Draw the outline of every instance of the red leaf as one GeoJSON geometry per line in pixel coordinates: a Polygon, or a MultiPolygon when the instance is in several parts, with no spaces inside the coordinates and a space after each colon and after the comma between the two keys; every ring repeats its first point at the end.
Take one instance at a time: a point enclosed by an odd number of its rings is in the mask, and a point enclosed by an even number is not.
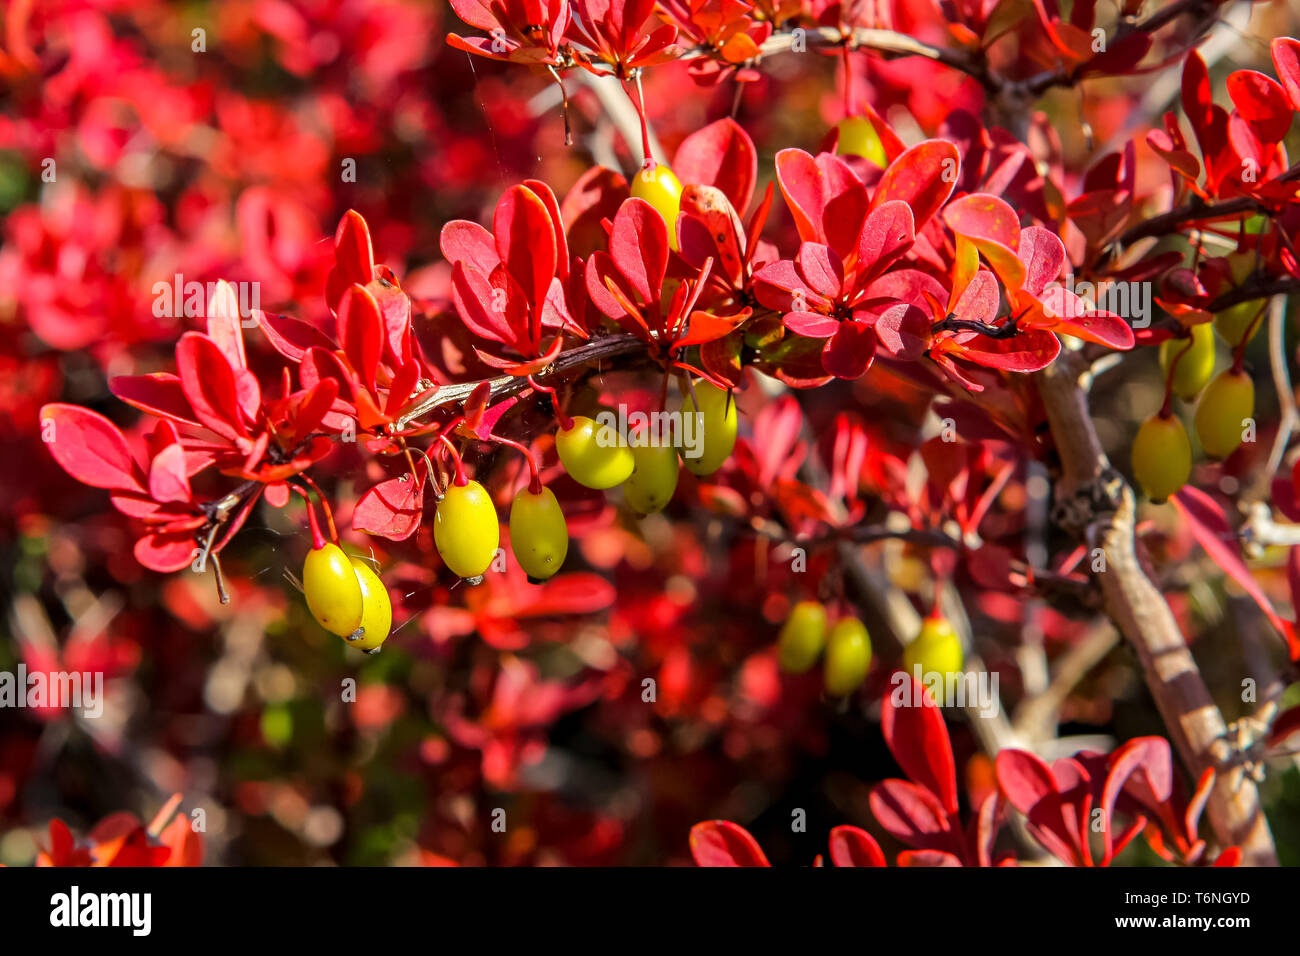
{"type": "Polygon", "coordinates": [[[1204,151],[1208,154],[1207,145],[1202,135],[1203,131],[1209,127],[1212,121],[1212,88],[1205,62],[1199,53],[1194,50],[1187,57],[1181,79],[1181,99],[1183,108],[1204,151]]]}
{"type": "Polygon", "coordinates": [[[866,188],[842,159],[830,154],[821,154],[815,158],[799,149],[784,149],[777,154],[776,165],[778,183],[794,218],[800,238],[806,242],[816,242],[828,245],[843,258],[855,249],[868,206],[866,188]]]}
{"type": "Polygon", "coordinates": [[[301,320],[287,316],[258,312],[258,318],[260,326],[275,350],[293,362],[300,362],[304,354],[310,347],[319,347],[328,350],[335,346],[320,330],[301,320]]]}
{"type": "Polygon", "coordinates": [[[823,351],[823,365],[827,372],[841,379],[856,379],[863,375],[871,365],[876,351],[877,338],[873,329],[866,324],[854,321],[843,321],[826,344],[823,351]]]}
{"type": "Polygon", "coordinates": [[[723,117],[686,137],[678,148],[672,167],[681,182],[687,185],[715,186],[723,192],[736,211],[743,213],[750,203],[757,175],[757,157],[754,145],[748,134],[732,119],[723,117]]]}
{"type": "Polygon", "coordinates": [[[207,328],[208,335],[218,346],[226,356],[232,368],[238,371],[247,367],[239,303],[234,290],[226,280],[219,280],[215,285],[212,301],[209,305],[207,328]]]}
{"type": "Polygon", "coordinates": [[[1087,301],[1063,286],[1053,285],[1047,288],[1040,297],[1044,316],[1055,321],[1051,326],[1055,330],[1116,349],[1125,350],[1132,348],[1135,340],[1131,326],[1120,316],[1105,310],[1092,308],[1087,301]]]}
{"type": "Polygon", "coordinates": [[[841,825],[831,829],[829,839],[830,856],[836,867],[883,867],[887,865],[884,854],[875,840],[865,831],[854,826],[841,825]]]}
{"type": "Polygon", "coordinates": [[[567,193],[561,205],[561,216],[568,229],[567,238],[571,253],[586,258],[596,249],[604,246],[606,235],[600,224],[604,219],[612,220],[622,203],[630,194],[627,182],[621,174],[597,165],[587,170],[567,193]]]}
{"type": "Polygon", "coordinates": [[[698,823],[690,830],[690,845],[693,856],[698,866],[709,867],[771,866],[756,839],[743,828],[724,819],[698,823]]]}
{"type": "Polygon", "coordinates": [[[994,276],[990,271],[982,269],[975,273],[952,308],[953,316],[962,320],[990,324],[996,318],[1001,302],[1001,294],[994,276]]]}
{"type": "Polygon", "coordinates": [[[911,147],[893,161],[882,175],[871,201],[871,208],[875,209],[892,200],[900,200],[911,206],[915,229],[919,231],[924,225],[944,204],[951,195],[960,175],[960,156],[955,145],[944,140],[930,139],[911,147]]]}
{"type": "Polygon", "coordinates": [[[463,426],[472,434],[477,430],[483,418],[491,392],[490,382],[481,382],[474,389],[463,405],[463,426]]]}
{"type": "Polygon", "coordinates": [[[928,313],[914,305],[901,303],[888,309],[877,318],[873,328],[881,346],[893,357],[903,360],[914,360],[919,358],[929,346],[931,341],[931,323],[928,313]]]}
{"type": "Polygon", "coordinates": [[[1211,496],[1189,485],[1180,490],[1170,499],[1187,522],[1194,536],[1212,560],[1247,592],[1274,626],[1284,635],[1288,633],[1287,625],[1276,611],[1267,595],[1246,566],[1236,544],[1236,536],[1223,510],[1211,496]]]}
{"type": "Polygon", "coordinates": [[[1018,248],[1021,230],[1016,212],[1007,202],[996,196],[978,193],[964,196],[952,202],[943,211],[944,222],[956,233],[975,239],[988,239],[1013,250],[1018,248]]]}
{"type": "Polygon", "coordinates": [[[1168,741],[1161,737],[1147,736],[1126,741],[1108,757],[1109,770],[1105,782],[1100,805],[1105,823],[1105,837],[1108,847],[1112,839],[1111,827],[1115,806],[1122,791],[1127,789],[1135,799],[1154,810],[1171,799],[1173,791],[1173,777],[1172,756],[1168,741]]]}
{"type": "Polygon", "coordinates": [[[556,271],[558,256],[555,226],[542,199],[526,186],[518,185],[507,191],[496,207],[493,226],[497,250],[506,269],[519,285],[526,299],[539,316],[556,271]]]}
{"type": "Polygon", "coordinates": [[[721,191],[711,186],[692,185],[686,187],[682,193],[680,209],[682,214],[677,223],[680,249],[683,257],[694,267],[701,268],[706,260],[713,258],[718,272],[737,286],[743,274],[745,253],[743,226],[734,208],[721,191]]]}
{"type": "Polygon", "coordinates": [[[419,528],[423,513],[424,486],[427,475],[427,466],[421,458],[416,465],[416,480],[408,474],[384,481],[370,488],[361,498],[353,512],[352,525],[355,530],[395,540],[406,540],[419,528]]]}
{"type": "Polygon", "coordinates": [[[147,535],[137,541],[134,547],[134,555],[141,564],[151,570],[163,573],[169,573],[189,567],[198,551],[192,534],[182,533],[169,534],[156,533],[147,535]]]}
{"type": "Polygon", "coordinates": [[[1288,95],[1293,110],[1300,110],[1300,40],[1288,37],[1274,38],[1271,44],[1271,53],[1279,81],[1288,95]]]}
{"type": "Polygon", "coordinates": [[[684,335],[674,340],[674,347],[679,348],[695,345],[701,345],[725,337],[753,313],[747,308],[736,314],[727,316],[719,316],[708,312],[698,311],[691,313],[684,335]]]}
{"type": "Polygon", "coordinates": [[[413,359],[408,361],[397,369],[389,385],[389,389],[384,402],[384,413],[390,417],[396,417],[411,397],[417,386],[421,375],[421,369],[419,363],[413,359]]]}
{"type": "Polygon", "coordinates": [[[377,302],[366,288],[354,284],[345,293],[339,305],[338,314],[340,345],[363,385],[373,393],[376,389],[376,377],[384,345],[384,326],[377,302]]]}
{"type": "Polygon", "coordinates": [[[799,441],[799,436],[804,420],[797,399],[788,393],[767,404],[760,411],[754,424],[754,434],[763,436],[763,440],[755,444],[753,451],[759,467],[757,481],[760,487],[767,488],[780,476],[793,477],[794,472],[804,459],[806,451],[799,441]]]}
{"type": "Polygon", "coordinates": [[[319,425],[332,407],[338,396],[339,389],[338,380],[326,377],[304,392],[298,403],[293,422],[293,430],[289,440],[290,447],[296,446],[319,425]]]}
{"type": "Polygon", "coordinates": [[[1289,131],[1293,117],[1293,110],[1286,91],[1279,83],[1262,73],[1252,70],[1238,70],[1229,75],[1226,81],[1227,91],[1241,116],[1251,124],[1260,140],[1269,145],[1279,142],[1289,131]]]}
{"type": "Polygon", "coordinates": [[[911,706],[903,706],[894,700],[895,694],[886,695],[882,703],[882,733],[895,760],[911,780],[927,788],[939,798],[948,813],[955,814],[958,808],[955,769],[948,733],[941,712],[923,686],[909,677],[911,706]]]}
{"type": "Polygon", "coordinates": [[[192,495],[186,467],[186,457],[183,447],[179,443],[169,445],[157,454],[150,463],[149,480],[149,494],[154,500],[162,503],[173,502],[186,502],[191,500],[192,495]]]}
{"type": "Polygon", "coordinates": [[[800,388],[818,387],[832,378],[825,371],[822,360],[823,343],[819,340],[798,336],[789,336],[774,345],[761,350],[755,365],[757,369],[771,375],[791,387],[800,388]]]}
{"type": "MultiPolygon", "coordinates": [[[[818,297],[818,301],[823,301],[828,304],[839,296],[843,285],[843,267],[840,257],[826,245],[806,242],[801,244],[795,260],[797,274],[818,297]]],[[[807,306],[796,306],[794,311],[799,311],[807,306]]]]}
{"type": "Polygon", "coordinates": [[[624,202],[615,218],[609,240],[609,253],[619,271],[643,304],[658,301],[661,297],[669,250],[668,232],[662,216],[648,203],[638,198],[631,198],[624,202]]]}
{"type": "Polygon", "coordinates": [[[143,474],[131,455],[126,441],[118,427],[102,415],[82,407],[57,403],[42,406],[40,417],[50,453],[57,463],[73,478],[92,487],[119,491],[144,492],[143,474]]]}
{"type": "Polygon", "coordinates": [[[149,414],[168,420],[197,427],[199,424],[186,398],[178,377],[173,374],[161,372],[135,376],[117,376],[109,381],[110,391],[119,399],[149,414]]]}
{"type": "Polygon", "coordinates": [[[499,29],[501,25],[493,13],[491,0],[450,0],[452,8],[460,18],[470,25],[489,32],[499,29]]]}
{"type": "Polygon", "coordinates": [[[818,313],[806,312],[792,312],[784,315],[783,322],[786,327],[797,334],[813,338],[829,338],[837,332],[841,324],[839,320],[818,313]]]}
{"type": "Polygon", "coordinates": [[[532,191],[543,203],[554,227],[556,258],[556,274],[562,281],[567,280],[569,273],[569,254],[560,209],[554,193],[546,183],[535,179],[524,180],[523,185],[532,191]]]}
{"type": "MultiPolygon", "coordinates": [[[[452,293],[453,303],[459,316],[469,330],[481,338],[509,345],[518,345],[519,337],[506,315],[507,293],[504,289],[499,294],[485,274],[461,261],[454,264],[452,271],[452,293]]],[[[500,274],[502,270],[498,266],[493,274],[500,274]]]]}
{"type": "Polygon", "coordinates": [[[466,420],[459,425],[456,430],[459,435],[485,441],[490,440],[497,425],[505,414],[518,403],[518,399],[513,397],[500,400],[489,407],[485,406],[478,409],[471,419],[468,409],[478,393],[482,392],[485,400],[490,396],[490,389],[487,382],[480,384],[466,402],[466,420]]]}
{"type": "Polygon", "coordinates": [[[440,249],[445,259],[452,264],[464,261],[486,274],[490,273],[501,262],[492,233],[480,224],[464,220],[453,220],[445,224],[440,233],[440,249]]]}
{"type": "Polygon", "coordinates": [[[538,374],[552,364],[561,352],[564,343],[562,336],[556,335],[546,352],[528,360],[522,361],[491,355],[476,348],[475,352],[480,360],[491,367],[505,371],[512,376],[521,377],[538,374]]]}
{"type": "Polygon", "coordinates": [[[883,272],[910,249],[915,239],[914,223],[912,211],[904,202],[890,201],[874,207],[864,221],[857,243],[858,262],[857,269],[862,281],[867,281],[883,272]]]}
{"type": "Polygon", "coordinates": [[[223,437],[232,440],[249,436],[241,414],[235,374],[224,354],[205,334],[187,331],[176,345],[176,363],[183,391],[200,422],[205,426],[223,437]]]}
{"type": "MultiPolygon", "coordinates": [[[[299,369],[300,380],[305,388],[313,388],[323,381],[332,379],[336,382],[340,399],[348,402],[354,394],[355,386],[354,376],[333,351],[313,347],[305,353],[299,369]]],[[[339,410],[336,403],[335,411],[339,410]]]]}
{"type": "Polygon", "coordinates": [[[1131,194],[1111,189],[1092,191],[1078,196],[1067,205],[1067,215],[1081,231],[1090,245],[1101,245],[1117,233],[1127,220],[1132,206],[1131,194]]]}
{"type": "Polygon", "coordinates": [[[341,289],[351,284],[365,285],[373,279],[373,249],[367,223],[359,213],[350,209],[345,213],[337,227],[334,241],[336,266],[341,289]]]}
{"type": "Polygon", "coordinates": [[[1024,280],[1022,288],[1031,295],[1039,296],[1048,285],[1059,277],[1067,259],[1064,244],[1054,232],[1032,225],[1020,233],[1019,257],[1024,266],[1024,280]]]}
{"type": "MultiPolygon", "coordinates": [[[[832,304],[829,298],[815,290],[803,277],[796,261],[782,259],[772,262],[762,267],[754,277],[754,292],[760,303],[774,310],[785,312],[803,311],[809,309],[829,310],[832,304]]],[[[827,248],[813,244],[804,244],[810,248],[827,248]]]]}
{"type": "Polygon", "coordinates": [[[995,339],[975,333],[968,339],[963,338],[958,355],[963,359],[986,367],[1018,372],[1032,372],[1047,367],[1060,353],[1060,342],[1053,333],[1042,330],[1029,329],[1021,331],[1009,338],[995,339]]]}
{"type": "Polygon", "coordinates": [[[1036,839],[1061,860],[1075,866],[1082,862],[1075,838],[1065,826],[1060,788],[1051,768],[1033,753],[1009,748],[999,752],[995,759],[995,771],[1001,791],[1012,805],[1028,818],[1031,831],[1036,839]]]}
{"type": "Polygon", "coordinates": [[[873,817],[889,833],[910,846],[917,848],[936,849],[950,847],[953,839],[947,816],[938,798],[924,787],[908,781],[896,779],[886,779],[872,788],[868,801],[873,817]]]}
{"type": "Polygon", "coordinates": [[[1164,130],[1153,130],[1147,134],[1146,139],[1149,146],[1166,161],[1177,174],[1192,182],[1198,179],[1200,171],[1200,163],[1190,152],[1177,146],[1173,140],[1164,130]]]}

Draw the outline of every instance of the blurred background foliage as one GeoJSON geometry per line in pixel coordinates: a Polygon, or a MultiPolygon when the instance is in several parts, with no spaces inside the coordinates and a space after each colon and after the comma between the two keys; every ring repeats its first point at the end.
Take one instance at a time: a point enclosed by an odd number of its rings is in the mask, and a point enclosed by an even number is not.
{"type": "MultiPolygon", "coordinates": [[[[613,505],[593,512],[570,564],[613,583],[590,613],[515,617],[503,584],[469,595],[430,584],[428,528],[403,546],[373,542],[399,604],[395,635],[376,658],[363,658],[317,627],[282,572],[299,568],[307,546],[302,508],[261,509],[224,557],[232,602],[222,607],[206,574],[153,575],[134,562],[127,524],[99,492],[70,480],[42,449],[36,410],[49,400],[84,403],[131,430],[138,416],[107,392],[109,376],[168,369],[175,340],[192,320],[159,319],[151,310],[157,281],[259,281],[264,309],[326,322],[323,291],[333,229],[345,209],[358,209],[371,224],[377,253],[416,298],[435,303],[447,294],[448,271],[437,252],[440,226],[452,217],[483,220],[504,188],[533,175],[563,194],[594,161],[634,171],[636,161],[587,84],[571,87],[575,145],[566,148],[555,88],[545,75],[466,56],[443,43],[454,18],[444,3],[385,0],[229,0],[219,3],[53,1],[32,5],[22,30],[31,60],[0,86],[0,362],[0,671],[52,661],[106,673],[109,705],[98,721],[61,711],[0,710],[0,863],[29,864],[56,815],[80,833],[119,809],[148,820],[174,791],[206,813],[205,864],[480,864],[687,863],[689,826],[716,816],[745,822],[775,862],[810,862],[835,824],[869,825],[868,786],[898,773],[877,729],[882,661],[867,692],[845,705],[822,699],[816,682],[778,676],[770,648],[789,604],[807,595],[836,599],[840,583],[818,566],[798,576],[749,537],[682,504],[639,524],[613,505]],[[641,680],[658,679],[658,703],[641,702],[641,680]],[[807,831],[791,832],[794,810],[806,810],[807,831]]],[[[669,155],[687,133],[732,110],[760,147],[760,189],[780,147],[814,149],[842,111],[837,58],[813,54],[773,58],[756,83],[699,88],[679,64],[648,71],[649,121],[669,155]]],[[[1167,514],[1155,513],[1175,607],[1223,706],[1230,710],[1251,654],[1268,656],[1254,607],[1208,567],[1167,514]]],[[[1177,96],[1131,77],[1048,94],[1041,107],[1075,176],[1103,144],[1124,140],[1177,96]]],[[[860,55],[855,89],[906,135],[933,134],[952,108],[979,109],[973,84],[927,63],[886,63],[860,55]]],[[[1164,731],[1128,648],[1116,646],[1064,704],[1061,733],[1099,742],[1164,731]]],[[[1025,609],[1003,594],[970,598],[976,649],[1016,701],[1018,648],[1028,621],[1052,658],[1082,638],[1087,614],[1067,601],[1025,609]]],[[[916,444],[926,403],[907,386],[876,371],[858,384],[825,389],[809,400],[824,420],[842,408],[860,412],[887,443],[916,444]]],[[[1134,356],[1093,389],[1098,429],[1117,461],[1162,394],[1154,354],[1134,356]]],[[[1268,65],[1267,39],[1295,31],[1294,8],[1257,4],[1215,53],[1212,74],[1268,65]]],[[[1300,774],[1291,766],[1263,791],[1285,863],[1300,863],[1300,774]]],[[[324,469],[344,527],[354,501],[383,471],[340,449],[324,469]]],[[[988,789],[991,773],[959,714],[949,719],[967,800],[988,789]]],[[[892,543],[875,554],[919,607],[927,569],[921,556],[892,543]]],[[[1165,169],[1140,145],[1140,182],[1154,190],[1165,169]]],[[[437,309],[420,318],[421,345],[438,343],[437,309]]],[[[1239,481],[1260,463],[1245,454],[1218,480],[1239,481]]],[[[776,238],[789,245],[791,222],[778,199],[776,238]]],[[[1151,863],[1156,858],[1135,843],[1122,862],[1151,863]]],[[[1279,557],[1265,583],[1285,595],[1279,557]]],[[[265,358],[264,342],[249,334],[254,362],[265,358]]],[[[1260,407],[1276,418],[1276,397],[1262,393],[1260,407]]],[[[483,466],[500,477],[512,466],[503,459],[483,466]]],[[[1003,495],[1025,495],[1020,475],[1003,495]]]]}

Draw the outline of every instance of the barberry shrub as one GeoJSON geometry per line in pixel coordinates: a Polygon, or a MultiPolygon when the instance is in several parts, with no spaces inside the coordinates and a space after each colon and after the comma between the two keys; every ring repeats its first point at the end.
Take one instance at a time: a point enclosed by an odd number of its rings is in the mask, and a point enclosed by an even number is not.
{"type": "MultiPolygon", "coordinates": [[[[247,822],[271,816],[308,850],[358,862],[617,862],[637,851],[709,865],[768,865],[753,827],[789,845],[790,781],[841,740],[880,734],[903,776],[862,781],[825,846],[835,866],[991,866],[1033,861],[1269,865],[1300,853],[1294,822],[1300,544],[1288,297],[1299,290],[1300,169],[1287,159],[1300,98],[1300,41],[1277,35],[1266,58],[1216,37],[1241,28],[1234,3],[865,4],[843,0],[458,0],[435,12],[386,1],[287,6],[251,0],[222,21],[192,67],[176,66],[183,16],[148,3],[121,15],[19,11],[0,59],[15,110],[0,135],[42,200],[13,208],[0,250],[6,367],[23,377],[6,399],[29,441],[94,494],[70,513],[16,478],[14,538],[51,541],[16,607],[28,629],[55,594],[75,618],[93,580],[127,622],[82,638],[130,644],[118,680],[135,679],[137,663],[190,675],[169,703],[247,719],[219,732],[268,756],[197,799],[230,799],[247,822]],[[211,656],[191,635],[214,627],[228,645],[195,675],[177,658],[211,656]],[[344,724],[369,741],[361,769],[333,751],[344,724]],[[110,53],[92,63],[66,45],[93,37],[110,53]],[[693,819],[695,828],[637,834],[636,827],[693,819]],[[583,766],[596,751],[615,768],[610,781],[583,766]],[[192,310],[185,268],[201,270],[192,310]]],[[[151,862],[198,861],[197,844],[124,825],[111,830],[151,862]]],[[[20,631],[14,657],[50,672],[72,664],[76,629],[63,643],[20,631]]],[[[1291,28],[1278,5],[1255,4],[1251,28],[1268,38],[1291,28]]],[[[60,822],[42,862],[89,861],[60,822]]],[[[182,767],[199,756],[156,729],[182,767]]]]}

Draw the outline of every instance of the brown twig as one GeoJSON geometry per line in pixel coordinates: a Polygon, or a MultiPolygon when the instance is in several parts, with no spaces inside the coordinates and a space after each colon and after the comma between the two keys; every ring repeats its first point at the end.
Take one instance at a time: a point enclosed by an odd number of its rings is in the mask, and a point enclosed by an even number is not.
{"type": "MultiPolygon", "coordinates": [[[[1057,490],[1057,510],[1062,523],[1105,552],[1106,565],[1094,576],[1103,593],[1107,613],[1137,652],[1147,685],[1184,764],[1195,778],[1208,767],[1224,770],[1214,752],[1221,749],[1229,728],[1214,702],[1167,601],[1148,575],[1148,556],[1135,534],[1136,502],[1132,489],[1110,466],[1096,433],[1079,380],[1087,369],[1080,355],[1065,351],[1054,364],[1035,376],[1062,464],[1057,490]]],[[[1234,768],[1218,774],[1208,805],[1209,818],[1220,843],[1240,845],[1246,862],[1256,865],[1277,865],[1276,851],[1254,782],[1234,768]]]]}
{"type": "MultiPolygon", "coordinates": [[[[527,377],[503,375],[490,379],[442,386],[432,395],[406,410],[394,423],[393,430],[399,432],[412,422],[440,408],[454,405],[464,401],[485,381],[489,383],[489,401],[510,395],[530,387],[527,377]]],[[[600,359],[624,355],[646,348],[645,343],[633,335],[615,332],[562,352],[550,367],[534,377],[540,378],[563,374],[600,359]]]]}

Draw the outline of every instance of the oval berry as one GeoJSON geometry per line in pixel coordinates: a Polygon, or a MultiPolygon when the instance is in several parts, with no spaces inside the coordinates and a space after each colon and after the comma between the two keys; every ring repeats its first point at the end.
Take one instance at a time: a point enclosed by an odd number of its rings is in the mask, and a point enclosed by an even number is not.
{"type": "Polygon", "coordinates": [[[1217,376],[1206,389],[1198,405],[1194,419],[1198,437],[1206,454],[1214,458],[1225,459],[1234,452],[1243,439],[1243,433],[1254,412],[1254,387],[1252,379],[1244,372],[1229,369],[1217,376]]]}
{"type": "Polygon", "coordinates": [[[362,593],[363,607],[361,622],[362,634],[354,641],[349,641],[349,646],[365,651],[372,652],[381,646],[390,634],[392,622],[392,607],[390,597],[381,579],[367,562],[357,556],[350,556],[350,561],[362,593]]]}
{"type": "Polygon", "coordinates": [[[1213,321],[1214,326],[1226,343],[1234,348],[1240,344],[1247,334],[1253,339],[1263,322],[1254,322],[1261,309],[1260,301],[1256,300],[1237,304],[1215,314],[1213,321]]]}
{"type": "Polygon", "coordinates": [[[954,628],[946,618],[926,618],[917,637],[905,646],[903,656],[903,666],[907,674],[914,676],[916,668],[920,666],[922,678],[934,672],[943,675],[963,673],[964,658],[960,640],[954,628]]]}
{"type": "Polygon", "coordinates": [[[681,203],[682,185],[678,178],[668,166],[658,162],[653,168],[643,168],[633,178],[630,191],[632,197],[641,199],[650,204],[663,218],[667,227],[670,246],[674,251],[678,249],[676,230],[676,222],[681,203]]]}
{"type": "Polygon", "coordinates": [[[852,116],[840,121],[837,127],[839,135],[835,153],[842,155],[854,155],[863,157],[882,169],[888,165],[884,148],[879,136],[871,122],[864,117],[852,116]]]}
{"type": "MultiPolygon", "coordinates": [[[[719,388],[705,381],[694,383],[694,393],[699,402],[698,413],[703,417],[696,420],[695,431],[699,444],[694,450],[683,445],[681,450],[683,463],[687,469],[697,476],[707,476],[717,471],[731,454],[736,440],[738,420],[735,400],[729,390],[719,388]],[[697,457],[691,457],[692,450],[701,452],[697,457]]],[[[698,412],[689,392],[683,401],[682,416],[698,412]]],[[[691,435],[684,424],[683,431],[691,435]]]]}
{"type": "Polygon", "coordinates": [[[574,416],[568,429],[561,428],[556,434],[556,448],[561,461],[567,472],[575,481],[589,488],[603,490],[621,484],[632,474],[635,464],[632,451],[612,427],[602,425],[588,417],[574,416]]]}
{"type": "Polygon", "coordinates": [[[1163,502],[1186,484],[1191,472],[1191,447],[1186,431],[1181,421],[1173,415],[1163,416],[1157,415],[1143,423],[1136,436],[1131,451],[1131,460],[1135,478],[1149,497],[1157,503],[1163,502]]]}
{"type": "Polygon", "coordinates": [[[659,512],[671,501],[677,485],[680,465],[676,449],[672,445],[660,444],[632,448],[635,469],[623,485],[625,500],[629,507],[640,516],[659,512]]]}
{"type": "Polygon", "coordinates": [[[1172,363],[1177,362],[1172,382],[1173,392],[1185,400],[1193,400],[1213,375],[1215,363],[1215,344],[1213,331],[1210,324],[1203,323],[1190,329],[1191,339],[1184,337],[1168,340],[1160,345],[1159,355],[1161,368],[1167,379],[1172,363]]]}
{"type": "Polygon", "coordinates": [[[533,494],[526,487],[517,493],[512,504],[509,522],[511,547],[521,567],[533,583],[539,583],[553,576],[561,567],[567,554],[569,539],[565,517],[551,488],[542,487],[540,494],[533,494]]]}
{"type": "Polygon", "coordinates": [[[303,592],[312,615],[326,630],[343,637],[353,634],[361,624],[363,613],[363,593],[349,559],[339,546],[327,542],[323,547],[312,549],[305,559],[302,578],[303,592]]]}
{"type": "Polygon", "coordinates": [[[824,680],[826,691],[833,696],[844,696],[856,690],[863,682],[870,668],[872,651],[867,628],[857,618],[845,618],[837,622],[832,628],[827,639],[824,667],[824,680]]]}
{"type": "Polygon", "coordinates": [[[446,566],[460,577],[476,583],[490,565],[499,544],[500,530],[495,508],[491,498],[480,483],[470,480],[464,486],[451,484],[438,504],[434,522],[434,538],[436,547],[446,566]]]}
{"type": "Polygon", "coordinates": [[[801,674],[813,667],[821,653],[826,641],[827,615],[824,606],[815,601],[801,601],[793,607],[780,632],[778,646],[778,656],[781,669],[787,672],[801,674]]]}

